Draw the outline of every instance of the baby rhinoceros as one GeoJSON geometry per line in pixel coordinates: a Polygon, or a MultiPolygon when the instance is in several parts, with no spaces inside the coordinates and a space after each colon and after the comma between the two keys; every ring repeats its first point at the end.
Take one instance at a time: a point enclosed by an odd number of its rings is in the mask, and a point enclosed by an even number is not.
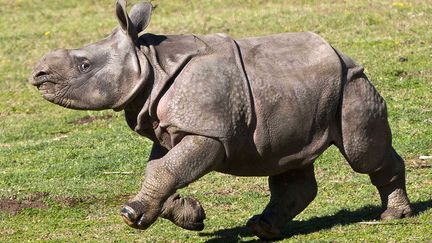
{"type": "Polygon", "coordinates": [[[246,224],[260,239],[279,239],[287,223],[306,208],[317,194],[317,185],[314,175],[313,161],[330,146],[335,145],[356,172],[368,174],[379,192],[383,207],[382,219],[396,219],[410,216],[412,212],[406,191],[404,161],[393,149],[385,102],[365,75],[362,67],[314,33],[288,33],[235,40],[224,34],[202,35],[167,35],[141,34],[149,24],[153,6],[146,1],[134,5],[128,15],[125,0],[117,0],[115,11],[120,25],[107,38],[79,49],[57,50],[45,55],[33,71],[31,81],[39,90],[45,99],[67,108],[97,110],[105,109],[124,110],[127,123],[135,132],[152,140],[153,144],[141,191],[121,208],[121,214],[126,224],[138,229],[146,229],[160,216],[185,229],[203,230],[205,215],[204,210],[195,198],[178,196],[176,190],[184,187],[212,171],[241,176],[268,176],[271,198],[262,214],[253,216],[246,224]]]}

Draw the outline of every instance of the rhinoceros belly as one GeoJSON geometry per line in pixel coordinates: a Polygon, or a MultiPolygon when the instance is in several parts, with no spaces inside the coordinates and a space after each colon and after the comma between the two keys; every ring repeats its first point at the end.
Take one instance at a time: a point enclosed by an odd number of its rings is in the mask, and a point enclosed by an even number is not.
{"type": "Polygon", "coordinates": [[[253,134],[253,146],[245,149],[243,154],[233,157],[233,161],[223,168],[223,172],[239,175],[268,175],[280,173],[285,170],[298,167],[310,163],[330,145],[330,130],[335,121],[341,87],[341,77],[342,69],[339,58],[331,46],[320,37],[312,33],[287,33],[272,36],[244,39],[237,41],[240,49],[244,67],[249,82],[253,100],[256,122],[253,134]]]}

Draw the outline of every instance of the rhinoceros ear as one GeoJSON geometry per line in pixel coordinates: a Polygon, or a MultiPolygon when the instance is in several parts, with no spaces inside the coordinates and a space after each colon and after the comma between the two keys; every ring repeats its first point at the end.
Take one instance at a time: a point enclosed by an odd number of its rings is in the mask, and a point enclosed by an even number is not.
{"type": "Polygon", "coordinates": [[[154,8],[150,2],[144,2],[146,1],[139,3],[134,5],[131,10],[130,14],[130,18],[138,34],[146,29],[146,28],[149,24],[151,19],[151,15],[152,11],[154,8]]]}
{"type": "Polygon", "coordinates": [[[137,33],[137,31],[127,12],[127,4],[126,0],[117,0],[116,5],[116,13],[119,23],[121,27],[134,41],[138,38],[137,33]]]}

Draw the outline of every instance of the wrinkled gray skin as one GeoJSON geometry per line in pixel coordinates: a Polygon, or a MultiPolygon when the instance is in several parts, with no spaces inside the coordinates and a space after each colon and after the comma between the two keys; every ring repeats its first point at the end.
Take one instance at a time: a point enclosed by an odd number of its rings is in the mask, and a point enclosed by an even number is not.
{"type": "Polygon", "coordinates": [[[179,197],[176,191],[211,171],[243,176],[268,176],[271,195],[270,201],[262,214],[252,217],[247,224],[260,239],[277,239],[286,223],[302,211],[315,198],[317,191],[313,161],[331,145],[336,145],[355,171],[368,174],[379,192],[384,210],[380,218],[391,219],[411,216],[411,207],[406,193],[404,162],[393,148],[385,103],[363,72],[363,68],[313,33],[289,33],[237,40],[221,34],[201,36],[187,35],[168,36],[147,34],[138,36],[149,24],[152,5],[145,2],[135,5],[128,16],[125,1],[119,0],[116,5],[116,12],[120,25],[106,39],[79,49],[54,51],[44,56],[32,73],[32,82],[47,100],[68,108],[97,110],[104,109],[124,110],[128,125],[138,133],[154,141],[141,191],[121,209],[121,214],[128,225],[140,229],[146,229],[160,216],[168,219],[181,227],[192,230],[203,230],[204,210],[196,199],[179,197]]]}

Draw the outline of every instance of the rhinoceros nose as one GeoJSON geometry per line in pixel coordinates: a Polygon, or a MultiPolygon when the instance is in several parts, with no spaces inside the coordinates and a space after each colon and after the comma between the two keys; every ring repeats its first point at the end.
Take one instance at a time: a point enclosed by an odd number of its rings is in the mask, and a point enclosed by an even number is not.
{"type": "Polygon", "coordinates": [[[44,80],[44,77],[49,75],[49,72],[47,67],[45,66],[39,65],[33,70],[32,74],[32,78],[31,76],[30,82],[31,84],[36,86],[41,84],[44,80]]]}
{"type": "Polygon", "coordinates": [[[63,49],[59,49],[51,52],[45,55],[39,62],[33,70],[32,75],[31,73],[30,83],[36,86],[40,85],[42,83],[52,74],[53,74],[52,70],[58,69],[66,65],[68,65],[67,59],[68,55],[68,50],[63,49]]]}

